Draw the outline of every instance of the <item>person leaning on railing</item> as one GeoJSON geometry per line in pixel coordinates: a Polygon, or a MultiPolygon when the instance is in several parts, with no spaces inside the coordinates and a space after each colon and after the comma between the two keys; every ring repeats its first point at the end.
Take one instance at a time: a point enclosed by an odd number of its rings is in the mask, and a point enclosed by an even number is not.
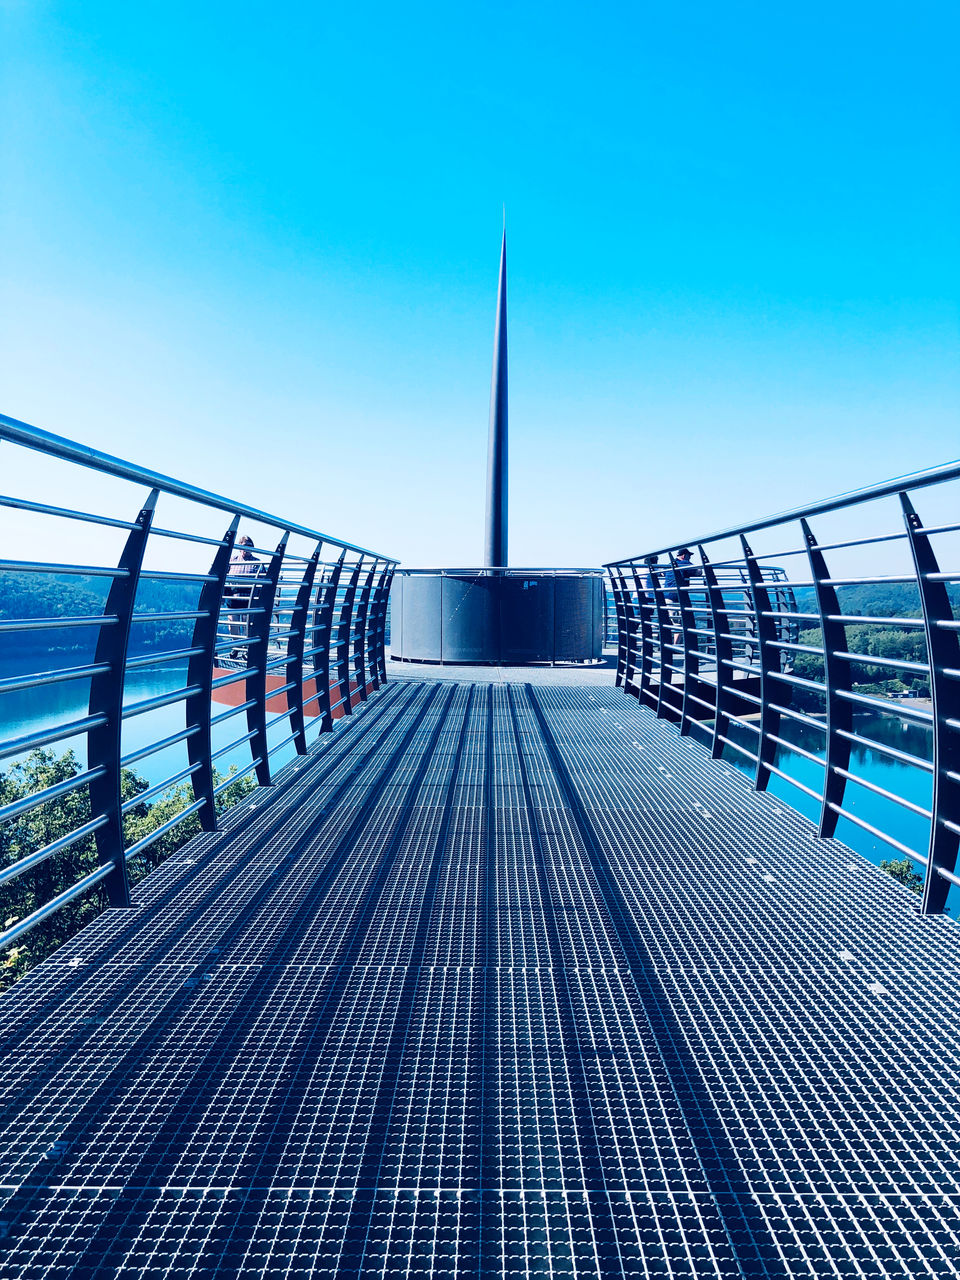
{"type": "MultiPolygon", "coordinates": [[[[252,608],[256,589],[253,584],[249,586],[228,582],[224,592],[224,601],[233,612],[228,612],[228,634],[242,641],[246,640],[250,627],[250,615],[240,611],[252,608]]],[[[231,557],[228,578],[245,577],[258,578],[264,573],[264,565],[249,549],[254,545],[252,539],[245,535],[240,538],[231,557]]],[[[233,648],[230,654],[231,658],[241,657],[240,648],[233,648]]]]}
{"type": "Polygon", "coordinates": [[[674,566],[664,574],[665,599],[671,606],[670,618],[674,631],[672,642],[675,646],[681,645],[683,639],[680,609],[681,600],[680,589],[687,587],[694,578],[703,576],[703,571],[691,563],[693,551],[686,547],[677,550],[674,566]]]}

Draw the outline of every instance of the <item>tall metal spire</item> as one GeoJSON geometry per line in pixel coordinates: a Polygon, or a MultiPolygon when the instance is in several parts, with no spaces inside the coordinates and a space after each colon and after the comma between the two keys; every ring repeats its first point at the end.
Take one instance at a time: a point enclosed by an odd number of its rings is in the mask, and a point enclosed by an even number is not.
{"type": "Polygon", "coordinates": [[[490,403],[485,544],[484,566],[506,566],[508,562],[508,373],[507,348],[506,235],[504,224],[500,263],[490,403]]]}

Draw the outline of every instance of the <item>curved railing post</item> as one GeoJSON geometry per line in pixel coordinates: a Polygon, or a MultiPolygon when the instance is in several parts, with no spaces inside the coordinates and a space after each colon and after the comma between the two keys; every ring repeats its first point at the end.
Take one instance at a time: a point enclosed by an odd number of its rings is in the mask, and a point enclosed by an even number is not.
{"type": "Polygon", "coordinates": [[[686,580],[681,581],[676,560],[672,552],[669,555],[678,602],[682,640],[683,666],[683,685],[679,731],[681,736],[690,734],[690,712],[691,690],[692,680],[699,676],[699,651],[695,617],[690,606],[686,580]]]}
{"type": "Polygon", "coordinates": [[[636,601],[636,648],[635,655],[637,659],[635,669],[640,670],[636,696],[642,703],[645,697],[649,700],[651,696],[652,676],[652,633],[654,625],[654,611],[647,599],[641,574],[635,564],[632,569],[636,601]]]}
{"type": "Polygon", "coordinates": [[[353,640],[353,661],[359,694],[361,701],[367,701],[367,665],[366,661],[367,639],[367,630],[371,595],[378,561],[374,559],[368,572],[357,603],[353,640]]]}
{"type": "Polygon", "coordinates": [[[760,667],[760,698],[761,704],[755,782],[756,790],[765,790],[769,782],[770,772],[776,753],[776,745],[772,738],[779,733],[781,716],[771,700],[776,686],[770,674],[775,668],[779,672],[779,652],[776,647],[777,631],[775,621],[770,615],[771,607],[760,564],[742,534],[740,538],[747,571],[760,667]]]}
{"type": "Polygon", "coordinates": [[[318,543],[304,570],[289,624],[289,634],[287,644],[287,664],[285,670],[285,683],[291,686],[287,693],[289,715],[295,749],[298,754],[303,755],[307,752],[305,730],[303,672],[307,620],[322,543],[318,543]]]}
{"type": "Polygon", "coordinates": [[[378,689],[386,680],[385,660],[384,655],[386,613],[389,594],[389,582],[392,576],[391,563],[386,562],[380,574],[373,596],[368,623],[368,667],[372,674],[374,689],[378,689]]]}
{"type": "Polygon", "coordinates": [[[89,715],[102,717],[102,723],[87,730],[87,769],[97,772],[88,785],[93,819],[102,815],[106,820],[97,830],[95,836],[99,865],[112,867],[104,882],[111,907],[130,906],[130,892],[124,848],[121,787],[121,751],[122,711],[126,665],[132,619],[141,568],[159,492],[153,488],[136,519],[136,527],[130,531],[118,564],[119,575],[113,578],[102,613],[117,617],[117,624],[100,627],[94,663],[109,668],[92,675],[89,696],[89,715]]]}
{"type": "Polygon", "coordinates": [[[329,732],[332,727],[331,683],[334,667],[332,636],[336,599],[346,555],[344,550],[334,565],[328,578],[324,574],[324,579],[318,588],[313,627],[314,645],[319,651],[314,657],[314,670],[317,695],[317,704],[320,721],[320,733],[329,732]]]}
{"type": "Polygon", "coordinates": [[[339,698],[344,710],[343,715],[353,714],[352,695],[350,687],[351,634],[356,594],[363,562],[362,556],[354,567],[345,590],[337,631],[336,658],[337,681],[340,692],[339,698]]]}
{"type": "Polygon", "coordinates": [[[716,668],[716,682],[714,728],[711,750],[712,757],[716,759],[722,755],[724,744],[723,739],[729,734],[730,720],[733,711],[733,700],[727,686],[733,680],[733,647],[730,626],[725,602],[715,571],[702,546],[698,544],[713,627],[716,668]]]}
{"type": "MultiPolygon", "coordinates": [[[[661,578],[658,574],[655,567],[651,567],[648,576],[652,585],[653,603],[652,612],[656,627],[656,644],[659,656],[659,677],[656,700],[656,715],[662,719],[665,714],[663,707],[671,704],[664,702],[664,690],[667,685],[672,685],[672,665],[668,660],[667,641],[665,637],[672,634],[661,578]]],[[[652,679],[652,651],[651,653],[651,681],[652,679]]]]}
{"type": "Polygon", "coordinates": [[[629,633],[627,625],[627,615],[624,595],[625,591],[625,581],[622,569],[618,566],[609,566],[611,589],[614,599],[618,639],[618,653],[615,683],[617,687],[625,686],[629,652],[629,633]]]}
{"type": "Polygon", "coordinates": [[[960,671],[960,646],[949,596],[933,546],[907,494],[901,491],[900,497],[916,574],[926,638],[933,720],[933,785],[928,856],[921,911],[926,915],[943,912],[950,884],[938,871],[955,872],[960,837],[960,730],[956,727],[960,717],[960,681],[946,673],[960,671]]]}
{"type": "Polygon", "coordinates": [[[211,706],[219,615],[240,517],[235,517],[214,557],[208,580],[202,586],[197,607],[200,615],[195,621],[191,643],[192,652],[188,662],[187,687],[196,687],[198,691],[185,699],[185,727],[192,731],[186,740],[189,764],[195,767],[191,775],[194,799],[205,802],[197,812],[202,829],[213,832],[217,828],[212,759],[211,706]]]}
{"type": "Polygon", "coordinates": [[[272,615],[289,531],[285,531],[267,566],[265,575],[254,580],[250,607],[258,610],[248,615],[249,620],[246,664],[253,669],[245,684],[245,699],[254,701],[247,711],[247,728],[251,735],[251,751],[253,759],[257,761],[255,768],[258,782],[262,787],[271,785],[266,719],[266,665],[268,660],[269,638],[272,615]]]}
{"type": "Polygon", "coordinates": [[[851,690],[851,664],[835,655],[847,651],[846,629],[844,624],[836,620],[842,612],[836,590],[829,580],[830,576],[824,557],[806,519],[801,518],[800,522],[804,537],[816,596],[824,655],[824,670],[826,689],[826,728],[825,771],[819,830],[821,838],[830,838],[834,835],[846,787],[845,771],[849,769],[851,750],[849,735],[853,729],[851,702],[840,695],[851,690]]]}

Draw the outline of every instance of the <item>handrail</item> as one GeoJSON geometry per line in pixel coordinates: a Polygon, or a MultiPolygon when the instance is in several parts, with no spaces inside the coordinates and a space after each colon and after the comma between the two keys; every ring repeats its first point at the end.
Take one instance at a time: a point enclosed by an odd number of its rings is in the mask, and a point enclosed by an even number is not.
{"type": "Polygon", "coordinates": [[[0,438],[47,455],[158,490],[162,492],[305,536],[311,539],[329,542],[365,556],[374,554],[367,549],[330,536],[312,528],[272,515],[252,506],[229,499],[212,492],[137,465],[46,431],[0,413],[0,438]]]}
{"type": "MultiPolygon", "coordinates": [[[[927,469],[825,499],[813,504],[793,509],[749,523],[695,538],[658,548],[653,548],[639,555],[605,563],[604,568],[627,565],[650,555],[661,555],[685,545],[707,544],[756,532],[803,518],[810,518],[876,499],[934,485],[960,477],[960,459],[937,467],[927,469]]],[[[844,546],[862,545],[856,542],[837,545],[844,546]]],[[[863,539],[864,545],[879,539],[863,539]]]]}
{"type": "MultiPolygon", "coordinates": [[[[19,909],[0,911],[11,925],[0,933],[0,951],[95,888],[115,907],[129,906],[131,865],[140,871],[141,855],[189,819],[212,832],[231,781],[255,771],[260,785],[270,785],[273,771],[291,755],[308,752],[307,733],[327,732],[384,682],[383,616],[397,560],[0,415],[0,440],[59,460],[148,487],[133,512],[76,511],[29,494],[3,494],[0,507],[51,521],[82,520],[95,548],[80,565],[21,558],[0,558],[0,576],[22,579],[12,597],[19,617],[0,617],[0,631],[29,644],[30,669],[0,675],[0,720],[13,697],[50,686],[77,692],[69,711],[53,710],[1,735],[0,764],[34,759],[40,780],[32,792],[14,790],[0,809],[0,826],[31,814],[31,829],[54,831],[34,847],[18,832],[18,859],[0,869],[0,885],[15,885],[19,909]],[[219,537],[163,526],[153,517],[170,497],[224,512],[226,532],[219,537]],[[84,601],[71,616],[30,616],[34,582],[36,613],[49,613],[50,574],[76,579],[84,601]],[[46,747],[62,750],[67,739],[79,758],[79,769],[49,776],[31,751],[46,747]],[[131,825],[155,799],[168,800],[177,786],[193,791],[150,829],[131,825]],[[280,530],[276,548],[261,554],[239,527],[246,520],[280,530]],[[168,546],[172,538],[192,564],[146,564],[147,549],[168,546]],[[133,792],[127,771],[144,760],[151,776],[133,792]],[[163,682],[138,691],[126,678],[143,670],[163,682]],[[213,765],[226,757],[239,772],[218,780],[213,765]],[[48,885],[48,902],[28,901],[33,883],[48,885]],[[71,831],[48,806],[69,804],[71,831]],[[293,536],[309,539],[308,555],[287,544],[293,536]],[[97,615],[86,600],[98,589],[104,606],[97,615]],[[245,713],[247,732],[238,738],[234,716],[245,713]],[[118,561],[114,541],[118,528],[127,535],[118,561]],[[42,878],[18,878],[43,862],[42,878]]],[[[191,508],[176,506],[176,523],[189,525],[191,508]]]]}
{"type": "MultiPolygon", "coordinates": [[[[818,835],[828,839],[847,820],[924,868],[922,910],[930,915],[944,911],[960,848],[960,573],[939,561],[952,544],[935,540],[958,529],[940,516],[926,528],[912,496],[960,480],[960,462],[954,462],[686,542],[698,555],[677,560],[679,543],[606,565],[617,614],[617,684],[656,714],[678,724],[681,733],[707,734],[715,758],[728,749],[752,765],[756,789],[766,789],[772,775],[818,803],[818,835]],[[857,515],[865,504],[891,498],[899,503],[872,507],[864,538],[819,539],[812,526],[822,515],[842,509],[857,515]],[[851,768],[852,748],[895,760],[910,773],[892,788],[865,780],[851,768]],[[887,731],[856,722],[866,714],[929,734],[929,753],[896,750],[882,740],[887,731]],[[843,802],[849,782],[889,806],[880,820],[869,822],[843,802]],[[816,789],[790,771],[790,761],[804,758],[824,768],[816,789]],[[777,552],[753,552],[747,536],[775,528],[777,552]],[[900,838],[906,818],[926,820],[926,840],[900,838]],[[773,559],[801,555],[809,572],[785,572],[773,559]],[[719,541],[739,543],[739,557],[726,545],[713,565],[706,550],[719,541]],[[840,553],[859,552],[855,575],[837,562],[840,553]],[[901,549],[899,563],[891,561],[891,543],[901,549]],[[886,532],[877,529],[877,515],[889,519],[886,532]],[[734,727],[749,735],[738,742],[734,727]],[[874,587],[876,615],[870,612],[874,587]]],[[[956,502],[960,484],[944,495],[956,502]]]]}

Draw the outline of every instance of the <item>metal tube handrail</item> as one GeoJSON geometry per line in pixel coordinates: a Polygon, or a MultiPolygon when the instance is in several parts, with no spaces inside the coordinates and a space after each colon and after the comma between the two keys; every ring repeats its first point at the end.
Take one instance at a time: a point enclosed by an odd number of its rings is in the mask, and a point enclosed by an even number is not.
{"type": "Polygon", "coordinates": [[[713,755],[728,747],[755,764],[755,786],[764,790],[771,775],[820,800],[819,836],[830,839],[839,820],[847,819],[926,867],[922,911],[929,914],[943,910],[949,885],[960,882],[955,870],[960,852],[960,611],[956,601],[960,572],[941,562],[932,536],[960,531],[955,520],[925,526],[913,503],[914,491],[960,480],[960,461],[689,542],[699,553],[699,563],[669,547],[606,565],[618,612],[618,684],[656,714],[677,722],[682,733],[713,711],[713,755]],[[927,855],[855,815],[843,804],[847,784],[860,787],[928,823],[927,855]],[[820,543],[809,523],[814,517],[897,496],[900,512],[891,504],[883,509],[901,527],[820,543]],[[901,793],[909,784],[884,785],[858,773],[850,761],[853,747],[869,750],[932,777],[932,800],[929,806],[901,793]],[[932,759],[890,746],[856,730],[854,714],[860,710],[928,732],[932,759]],[[870,572],[845,571],[824,553],[876,547],[870,572]],[[790,751],[822,766],[825,778],[820,796],[790,769],[790,751]],[[823,756],[780,733],[776,723],[780,717],[822,736],[823,756]],[[798,536],[795,549],[784,535],[770,540],[783,550],[753,552],[746,535],[775,526],[786,536],[793,526],[798,536]],[[737,539],[742,556],[710,565],[704,546],[737,539]],[[731,723],[758,736],[755,755],[732,740],[731,723]],[[808,571],[786,572],[776,560],[805,555],[808,571]],[[644,603],[650,595],[666,600],[654,614],[644,603]],[[910,569],[901,570],[903,545],[910,551],[910,569]]]}
{"type": "MultiPolygon", "coordinates": [[[[4,415],[0,413],[0,437],[27,448],[110,475],[136,483],[234,515],[239,515],[258,522],[305,536],[315,541],[320,539],[361,555],[373,555],[366,549],[330,536],[303,525],[280,518],[248,504],[235,502],[215,493],[134,464],[4,415]]],[[[398,562],[386,556],[393,564],[398,562]]]]}

